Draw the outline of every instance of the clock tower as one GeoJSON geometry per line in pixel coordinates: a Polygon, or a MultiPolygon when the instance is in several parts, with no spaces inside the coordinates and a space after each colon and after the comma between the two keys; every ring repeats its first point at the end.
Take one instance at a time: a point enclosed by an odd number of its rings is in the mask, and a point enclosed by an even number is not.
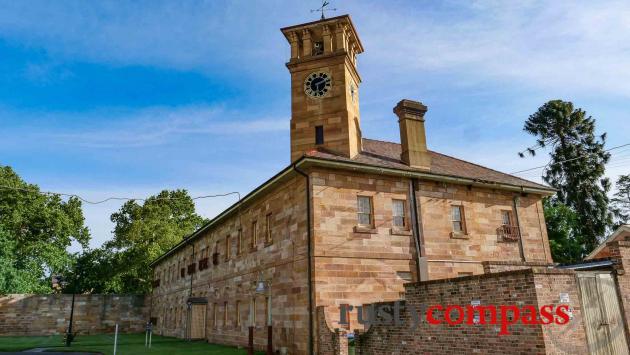
{"type": "Polygon", "coordinates": [[[291,54],[287,67],[291,75],[291,162],[297,160],[310,150],[320,148],[347,157],[352,158],[361,151],[361,137],[358,90],[361,80],[356,67],[356,56],[364,51],[349,15],[344,15],[280,29],[290,44],[291,54]]]}

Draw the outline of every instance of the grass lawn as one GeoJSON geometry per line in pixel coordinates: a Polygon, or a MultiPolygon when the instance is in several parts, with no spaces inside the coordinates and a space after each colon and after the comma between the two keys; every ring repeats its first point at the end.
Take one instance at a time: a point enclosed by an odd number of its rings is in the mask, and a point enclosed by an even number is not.
{"type": "MultiPolygon", "coordinates": [[[[246,349],[239,349],[232,347],[208,344],[202,341],[188,342],[177,338],[153,336],[151,349],[145,348],[144,344],[145,340],[145,334],[119,334],[118,341],[117,355],[148,354],[158,355],[165,354],[172,355],[179,354],[229,355],[246,354],[246,349]]],[[[50,348],[55,351],[75,351],[98,352],[105,354],[113,354],[113,348],[114,336],[110,334],[77,336],[71,347],[65,347],[62,336],[16,337],[0,337],[0,351],[19,351],[38,347],[45,348],[50,348]]]]}

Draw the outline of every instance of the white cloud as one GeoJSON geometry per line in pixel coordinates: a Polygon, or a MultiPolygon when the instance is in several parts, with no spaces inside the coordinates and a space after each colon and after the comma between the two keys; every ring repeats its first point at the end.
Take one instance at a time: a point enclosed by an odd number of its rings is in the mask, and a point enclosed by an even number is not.
{"type": "Polygon", "coordinates": [[[397,9],[382,8],[365,17],[368,26],[363,28],[363,38],[369,38],[370,46],[369,60],[393,65],[401,71],[454,72],[463,78],[475,78],[479,81],[498,80],[561,93],[588,92],[592,94],[630,96],[630,72],[627,68],[630,59],[630,1],[522,1],[496,1],[458,2],[447,13],[415,11],[402,12],[397,9]]]}
{"type": "Polygon", "coordinates": [[[269,117],[251,118],[252,114],[210,106],[185,106],[181,107],[152,107],[135,110],[99,110],[87,112],[37,113],[30,112],[26,113],[0,109],[0,120],[4,117],[10,117],[13,121],[35,122],[38,126],[47,121],[43,128],[29,127],[27,131],[20,127],[12,136],[16,138],[26,133],[40,140],[45,140],[52,143],[68,144],[74,147],[101,148],[129,148],[161,145],[195,135],[222,136],[243,135],[267,132],[280,132],[288,130],[288,118],[277,118],[269,117]],[[89,122],[89,126],[70,124],[71,127],[56,128],[54,122],[72,123],[81,121],[89,122]]]}

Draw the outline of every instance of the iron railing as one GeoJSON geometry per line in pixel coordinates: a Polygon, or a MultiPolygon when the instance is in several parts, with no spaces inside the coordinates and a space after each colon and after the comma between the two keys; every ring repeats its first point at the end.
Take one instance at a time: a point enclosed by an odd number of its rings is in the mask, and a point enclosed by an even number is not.
{"type": "Polygon", "coordinates": [[[497,229],[497,233],[500,239],[504,241],[510,241],[508,242],[518,241],[520,237],[520,231],[518,226],[510,225],[503,225],[498,228],[497,229]]]}

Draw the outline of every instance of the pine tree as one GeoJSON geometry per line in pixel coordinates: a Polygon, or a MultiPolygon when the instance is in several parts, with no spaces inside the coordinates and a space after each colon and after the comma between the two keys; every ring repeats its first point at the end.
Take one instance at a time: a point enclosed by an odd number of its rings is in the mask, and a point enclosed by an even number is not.
{"type": "Polygon", "coordinates": [[[630,174],[626,175],[621,175],[616,182],[616,191],[611,200],[611,207],[610,209],[615,219],[614,229],[615,229],[622,225],[630,223],[630,174]]]}
{"type": "MultiPolygon", "coordinates": [[[[595,120],[581,109],[574,109],[573,103],[560,100],[552,100],[540,107],[537,112],[530,116],[523,127],[526,132],[537,137],[537,146],[550,149],[550,162],[543,174],[543,179],[551,186],[559,190],[555,199],[573,210],[577,214],[578,228],[575,238],[582,249],[580,254],[585,255],[597,246],[599,241],[605,234],[612,221],[612,216],[608,209],[609,200],[606,193],[610,190],[610,181],[604,177],[605,166],[611,155],[604,150],[606,135],[595,136],[595,120]]],[[[527,149],[531,155],[535,155],[535,149],[527,149]]]]}

